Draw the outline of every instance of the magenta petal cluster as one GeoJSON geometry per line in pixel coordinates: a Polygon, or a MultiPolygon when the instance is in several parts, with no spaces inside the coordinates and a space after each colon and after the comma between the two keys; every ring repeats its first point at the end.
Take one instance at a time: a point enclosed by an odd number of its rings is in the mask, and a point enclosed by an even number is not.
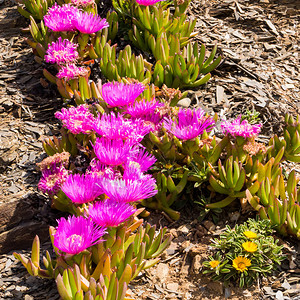
{"type": "Polygon", "coordinates": [[[95,4],[95,1],[93,0],[71,0],[71,3],[76,6],[81,7],[85,7],[95,4]]]}
{"type": "Polygon", "coordinates": [[[129,159],[130,161],[134,162],[140,166],[141,172],[145,172],[149,170],[154,163],[156,162],[156,158],[151,154],[147,151],[143,149],[140,149],[136,154],[132,155],[129,159]]]}
{"type": "Polygon", "coordinates": [[[131,145],[124,141],[119,139],[117,140],[112,140],[104,138],[97,138],[94,147],[94,151],[99,161],[103,164],[115,166],[124,164],[127,160],[128,158],[134,150],[132,149],[132,145],[131,145]]]}
{"type": "Polygon", "coordinates": [[[77,49],[78,45],[71,42],[67,39],[62,40],[60,36],[57,41],[50,44],[48,44],[48,49],[47,49],[45,57],[44,57],[46,62],[51,63],[64,64],[76,61],[79,55],[77,51],[77,49]]]}
{"type": "Polygon", "coordinates": [[[221,128],[225,134],[229,134],[234,137],[240,136],[245,138],[257,136],[260,132],[261,130],[262,124],[255,124],[253,125],[249,124],[247,120],[245,120],[241,121],[241,117],[239,117],[231,122],[229,121],[223,121],[221,124],[221,128]]]}
{"type": "Polygon", "coordinates": [[[78,16],[75,22],[74,22],[76,29],[82,33],[89,34],[95,33],[95,32],[99,31],[104,28],[109,27],[109,25],[105,18],[104,20],[99,16],[92,13],[85,12],[79,11],[78,16]]]}
{"type": "Polygon", "coordinates": [[[120,139],[125,140],[129,143],[135,144],[141,141],[145,135],[149,133],[152,127],[150,126],[139,119],[134,120],[128,119],[123,118],[120,114],[116,115],[113,113],[109,114],[104,114],[97,119],[94,125],[94,129],[97,134],[108,139],[120,139]]]}
{"type": "Polygon", "coordinates": [[[101,184],[101,178],[95,175],[91,174],[81,175],[79,174],[69,175],[69,176],[61,187],[61,189],[66,195],[74,203],[81,204],[90,202],[96,199],[99,195],[104,194],[100,186],[101,184]]]}
{"type": "Polygon", "coordinates": [[[204,110],[200,109],[179,109],[178,116],[178,120],[173,120],[169,117],[164,118],[164,127],[175,136],[180,139],[185,140],[189,140],[195,138],[200,135],[206,130],[207,132],[211,130],[214,124],[214,120],[210,117],[206,117],[204,110]]]}
{"type": "Polygon", "coordinates": [[[161,107],[165,105],[164,104],[159,102],[154,99],[153,99],[150,101],[143,99],[141,101],[137,101],[130,105],[129,105],[126,107],[124,112],[128,114],[132,117],[134,118],[138,118],[150,115],[154,113],[157,107],[161,107]]]}
{"type": "Polygon", "coordinates": [[[153,196],[157,193],[155,179],[149,175],[145,175],[143,179],[136,180],[130,179],[125,180],[123,179],[114,179],[116,180],[102,179],[101,186],[104,192],[110,199],[118,202],[122,202],[127,203],[140,201],[153,196]]]}
{"type": "Polygon", "coordinates": [[[56,232],[54,235],[54,241],[53,243],[56,248],[65,253],[74,255],[79,253],[92,246],[102,241],[101,237],[106,233],[106,229],[100,227],[93,223],[92,219],[87,219],[82,216],[77,217],[75,216],[70,216],[68,219],[62,218],[58,221],[58,225],[56,228],[56,232]]]}
{"type": "Polygon", "coordinates": [[[62,110],[55,113],[55,117],[61,120],[64,127],[65,127],[70,130],[73,134],[78,134],[82,133],[86,134],[91,132],[93,129],[94,124],[95,120],[93,115],[85,105],[80,105],[76,107],[67,108],[69,109],[63,108],[62,110]]]}
{"type": "Polygon", "coordinates": [[[114,180],[112,179],[118,178],[122,178],[122,174],[121,173],[118,169],[108,165],[103,164],[99,161],[97,157],[93,159],[92,160],[87,171],[89,174],[93,174],[99,177],[108,178],[114,180]]]}
{"type": "Polygon", "coordinates": [[[54,165],[50,168],[44,169],[42,172],[42,176],[38,184],[38,187],[42,192],[50,194],[54,194],[59,191],[60,188],[68,176],[68,172],[63,166],[57,167],[54,165]]]}
{"type": "Polygon", "coordinates": [[[116,202],[108,199],[103,202],[98,202],[91,206],[88,210],[87,216],[89,216],[97,225],[107,227],[114,227],[118,226],[131,216],[137,211],[132,205],[126,203],[116,202]]]}
{"type": "Polygon", "coordinates": [[[74,79],[79,77],[83,77],[88,75],[88,69],[83,67],[79,67],[74,64],[68,64],[65,66],[61,67],[59,71],[56,76],[57,76],[57,78],[68,80],[74,79]]]}
{"type": "Polygon", "coordinates": [[[133,103],[140,94],[145,90],[145,86],[141,83],[130,83],[126,84],[122,82],[111,82],[104,84],[102,87],[102,96],[104,101],[111,107],[121,107],[133,103]]]}
{"type": "Polygon", "coordinates": [[[56,2],[48,11],[46,15],[44,16],[44,20],[45,26],[46,26],[52,30],[57,32],[64,31],[74,31],[76,28],[74,24],[77,18],[77,16],[79,12],[78,8],[73,6],[70,4],[65,4],[61,6],[59,6],[56,2]]]}
{"type": "Polygon", "coordinates": [[[161,0],[136,0],[137,3],[144,6],[150,6],[156,4],[158,2],[163,1],[161,0]]]}

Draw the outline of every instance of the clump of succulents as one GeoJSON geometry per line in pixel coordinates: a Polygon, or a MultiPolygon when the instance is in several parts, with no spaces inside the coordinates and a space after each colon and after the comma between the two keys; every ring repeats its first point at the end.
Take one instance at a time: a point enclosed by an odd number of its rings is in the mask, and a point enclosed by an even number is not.
{"type": "Polygon", "coordinates": [[[278,240],[274,240],[272,235],[273,229],[269,220],[264,220],[258,221],[250,219],[242,225],[236,225],[232,230],[228,225],[225,232],[221,234],[219,238],[213,240],[210,259],[211,260],[203,262],[204,274],[210,274],[214,280],[222,281],[226,284],[233,283],[238,283],[240,287],[249,286],[255,283],[259,277],[267,276],[272,274],[285,258],[282,252],[283,246],[278,246],[278,240]]]}

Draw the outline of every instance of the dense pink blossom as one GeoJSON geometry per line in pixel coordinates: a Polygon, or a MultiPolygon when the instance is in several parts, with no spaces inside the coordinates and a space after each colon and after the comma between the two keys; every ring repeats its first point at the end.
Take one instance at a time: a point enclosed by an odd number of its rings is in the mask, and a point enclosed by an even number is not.
{"type": "Polygon", "coordinates": [[[68,176],[68,172],[63,166],[57,167],[54,165],[50,167],[52,168],[47,168],[42,171],[42,176],[38,184],[38,187],[42,192],[50,194],[54,194],[59,191],[60,188],[68,176]]]}
{"type": "Polygon", "coordinates": [[[131,117],[136,118],[142,118],[145,116],[151,115],[151,114],[155,113],[156,108],[165,106],[164,105],[164,104],[159,102],[154,99],[153,99],[150,101],[148,101],[144,99],[140,100],[142,101],[135,101],[133,104],[129,105],[126,107],[124,112],[130,115],[131,117]]]}
{"type": "Polygon", "coordinates": [[[65,253],[74,255],[79,253],[88,248],[102,241],[101,237],[106,233],[106,229],[100,227],[94,223],[91,219],[87,219],[82,216],[77,217],[75,216],[69,216],[69,219],[62,218],[58,221],[58,225],[56,228],[56,232],[54,235],[54,241],[53,243],[56,248],[65,253]]]}
{"type": "Polygon", "coordinates": [[[143,121],[146,126],[150,126],[152,132],[161,130],[162,124],[162,119],[160,113],[153,113],[151,114],[142,116],[140,119],[143,121]]]}
{"type": "Polygon", "coordinates": [[[104,28],[109,27],[109,25],[105,18],[102,19],[100,16],[91,13],[80,11],[79,10],[77,18],[74,22],[74,24],[77,30],[81,32],[81,33],[90,34],[97,32],[104,28]]]}
{"type": "Polygon", "coordinates": [[[61,189],[72,202],[75,203],[81,204],[93,201],[100,195],[104,193],[103,192],[100,186],[101,178],[95,175],[91,174],[82,175],[78,174],[73,175],[69,175],[69,176],[61,187],[61,189]]]}
{"type": "Polygon", "coordinates": [[[59,71],[56,76],[57,76],[57,78],[68,80],[74,79],[80,77],[84,77],[88,75],[88,69],[83,67],[79,67],[74,64],[68,64],[68,65],[61,67],[59,71]]]}
{"type": "Polygon", "coordinates": [[[116,180],[102,179],[101,186],[105,194],[112,200],[119,202],[129,203],[130,202],[136,202],[153,196],[157,193],[155,179],[149,175],[148,176],[144,175],[146,176],[141,179],[136,180],[132,179],[114,179],[116,180]]]}
{"type": "Polygon", "coordinates": [[[140,142],[144,137],[144,136],[150,132],[151,128],[150,124],[145,124],[142,120],[138,119],[133,120],[124,118],[120,114],[116,115],[113,113],[109,114],[104,114],[97,119],[94,125],[94,129],[97,134],[108,139],[119,139],[126,140],[129,144],[129,140],[133,144],[140,142]]]}
{"type": "Polygon", "coordinates": [[[164,127],[175,136],[180,139],[185,140],[189,140],[195,138],[200,135],[205,131],[203,130],[210,131],[214,123],[213,119],[205,116],[205,112],[201,109],[179,109],[178,116],[178,120],[174,120],[169,117],[164,118],[164,127]]]}
{"type": "Polygon", "coordinates": [[[93,0],[71,0],[71,3],[76,6],[81,7],[86,7],[92,5],[96,4],[95,3],[95,1],[93,0]]]}
{"type": "Polygon", "coordinates": [[[263,124],[255,124],[253,125],[249,124],[247,120],[245,120],[241,121],[241,117],[239,117],[231,122],[229,121],[223,121],[221,124],[221,128],[225,134],[229,134],[234,137],[239,136],[241,136],[245,138],[257,136],[260,132],[262,125],[263,124]]]}
{"type": "Polygon", "coordinates": [[[129,159],[129,161],[137,163],[140,167],[141,171],[144,172],[148,171],[151,167],[156,161],[156,158],[146,150],[144,149],[140,149],[139,151],[132,155],[131,156],[129,159]]]}
{"type": "Polygon", "coordinates": [[[88,174],[92,174],[98,176],[98,177],[102,177],[112,179],[117,178],[115,177],[121,178],[122,176],[120,172],[116,170],[112,167],[104,164],[99,161],[98,158],[94,158],[90,163],[89,167],[87,170],[88,174]]]}
{"type": "Polygon", "coordinates": [[[62,40],[60,36],[57,41],[50,44],[48,44],[48,48],[46,52],[45,59],[46,62],[51,63],[64,64],[68,63],[73,62],[77,59],[79,55],[77,51],[77,49],[78,45],[71,42],[67,39],[62,40]]]}
{"type": "Polygon", "coordinates": [[[44,16],[44,20],[45,26],[46,26],[52,30],[57,32],[64,31],[74,31],[76,28],[74,24],[74,23],[78,16],[79,11],[77,7],[75,7],[70,4],[65,4],[61,6],[59,6],[56,2],[48,11],[46,15],[44,16]]]}
{"type": "Polygon", "coordinates": [[[109,227],[114,227],[118,226],[125,221],[137,211],[133,206],[127,203],[116,202],[108,199],[103,202],[98,202],[89,208],[87,214],[93,221],[95,223],[100,226],[109,227]]]}
{"type": "Polygon", "coordinates": [[[137,3],[144,6],[150,6],[156,4],[158,2],[163,1],[161,0],[136,0],[137,3]]]}
{"type": "Polygon", "coordinates": [[[103,164],[115,166],[124,164],[127,160],[129,156],[133,154],[134,149],[132,149],[132,145],[127,143],[128,142],[119,139],[117,140],[111,140],[104,138],[97,138],[97,139],[94,146],[94,151],[99,161],[103,164]]]}
{"type": "Polygon", "coordinates": [[[126,84],[122,82],[108,82],[102,86],[102,96],[104,101],[111,107],[121,107],[133,103],[140,94],[145,90],[145,86],[141,83],[130,83],[126,84]]]}
{"type": "Polygon", "coordinates": [[[76,107],[71,107],[67,109],[66,108],[62,108],[62,110],[55,113],[55,117],[61,120],[64,127],[65,127],[70,130],[73,134],[77,134],[84,133],[84,134],[89,133],[93,130],[93,128],[95,120],[93,115],[89,110],[87,106],[83,105],[80,105],[76,107]]]}

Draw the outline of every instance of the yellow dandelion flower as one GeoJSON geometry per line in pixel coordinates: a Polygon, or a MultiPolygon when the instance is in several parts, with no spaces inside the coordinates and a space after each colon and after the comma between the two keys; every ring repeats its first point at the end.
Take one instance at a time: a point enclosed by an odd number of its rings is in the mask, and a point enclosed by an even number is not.
{"type": "Polygon", "coordinates": [[[257,234],[254,232],[250,231],[246,231],[244,232],[243,232],[246,237],[251,239],[256,238],[257,238],[257,234]]]}
{"type": "Polygon", "coordinates": [[[216,268],[219,264],[220,262],[217,260],[213,260],[209,262],[209,263],[212,268],[216,268]]]}
{"type": "Polygon", "coordinates": [[[244,242],[242,245],[242,246],[247,252],[251,252],[252,253],[257,251],[257,244],[256,244],[252,242],[248,241],[249,242],[244,242]]]}
{"type": "Polygon", "coordinates": [[[237,270],[241,272],[245,272],[243,271],[247,270],[247,267],[251,266],[251,260],[242,256],[240,256],[236,257],[233,261],[233,267],[237,270]]]}

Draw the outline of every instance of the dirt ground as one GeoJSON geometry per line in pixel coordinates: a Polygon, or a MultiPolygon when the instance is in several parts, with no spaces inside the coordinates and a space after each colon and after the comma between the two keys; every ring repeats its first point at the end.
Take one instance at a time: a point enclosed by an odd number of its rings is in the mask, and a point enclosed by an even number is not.
{"type": "MultiPolygon", "coordinates": [[[[60,213],[51,210],[48,199],[37,190],[39,174],[34,165],[45,157],[42,147],[42,141],[44,137],[58,134],[58,125],[53,116],[55,111],[61,108],[62,101],[55,89],[45,83],[42,72],[43,66],[37,64],[30,49],[24,39],[30,35],[20,30],[29,24],[17,11],[15,2],[0,0],[0,254],[0,299],[59,299],[54,282],[31,277],[12,255],[13,250],[28,248],[36,232],[44,242],[42,250],[51,249],[47,237],[47,227],[54,224],[60,213]]],[[[299,54],[299,27],[300,1],[294,0],[222,0],[197,0],[191,2],[189,16],[197,18],[198,41],[205,43],[210,49],[216,42],[224,59],[214,74],[209,83],[197,90],[191,90],[188,96],[191,100],[190,106],[200,106],[211,112],[216,112],[222,117],[233,117],[250,110],[257,110],[263,123],[263,130],[260,140],[266,142],[271,135],[281,132],[284,114],[288,112],[295,116],[300,113],[299,54]]],[[[280,271],[249,289],[241,290],[233,286],[225,287],[222,283],[212,282],[201,274],[201,264],[208,256],[210,239],[218,235],[227,224],[232,225],[244,221],[250,215],[244,215],[236,205],[221,215],[216,225],[209,219],[201,223],[198,218],[200,211],[194,206],[188,205],[181,211],[181,220],[171,224],[161,213],[152,212],[149,222],[168,227],[173,237],[173,242],[157,266],[145,272],[130,284],[130,288],[135,299],[224,299],[300,299],[300,245],[298,241],[282,240],[287,258],[282,265],[280,271]]],[[[300,165],[290,164],[286,167],[300,172],[300,165]]],[[[29,250],[21,250],[26,254],[29,250]]]]}

